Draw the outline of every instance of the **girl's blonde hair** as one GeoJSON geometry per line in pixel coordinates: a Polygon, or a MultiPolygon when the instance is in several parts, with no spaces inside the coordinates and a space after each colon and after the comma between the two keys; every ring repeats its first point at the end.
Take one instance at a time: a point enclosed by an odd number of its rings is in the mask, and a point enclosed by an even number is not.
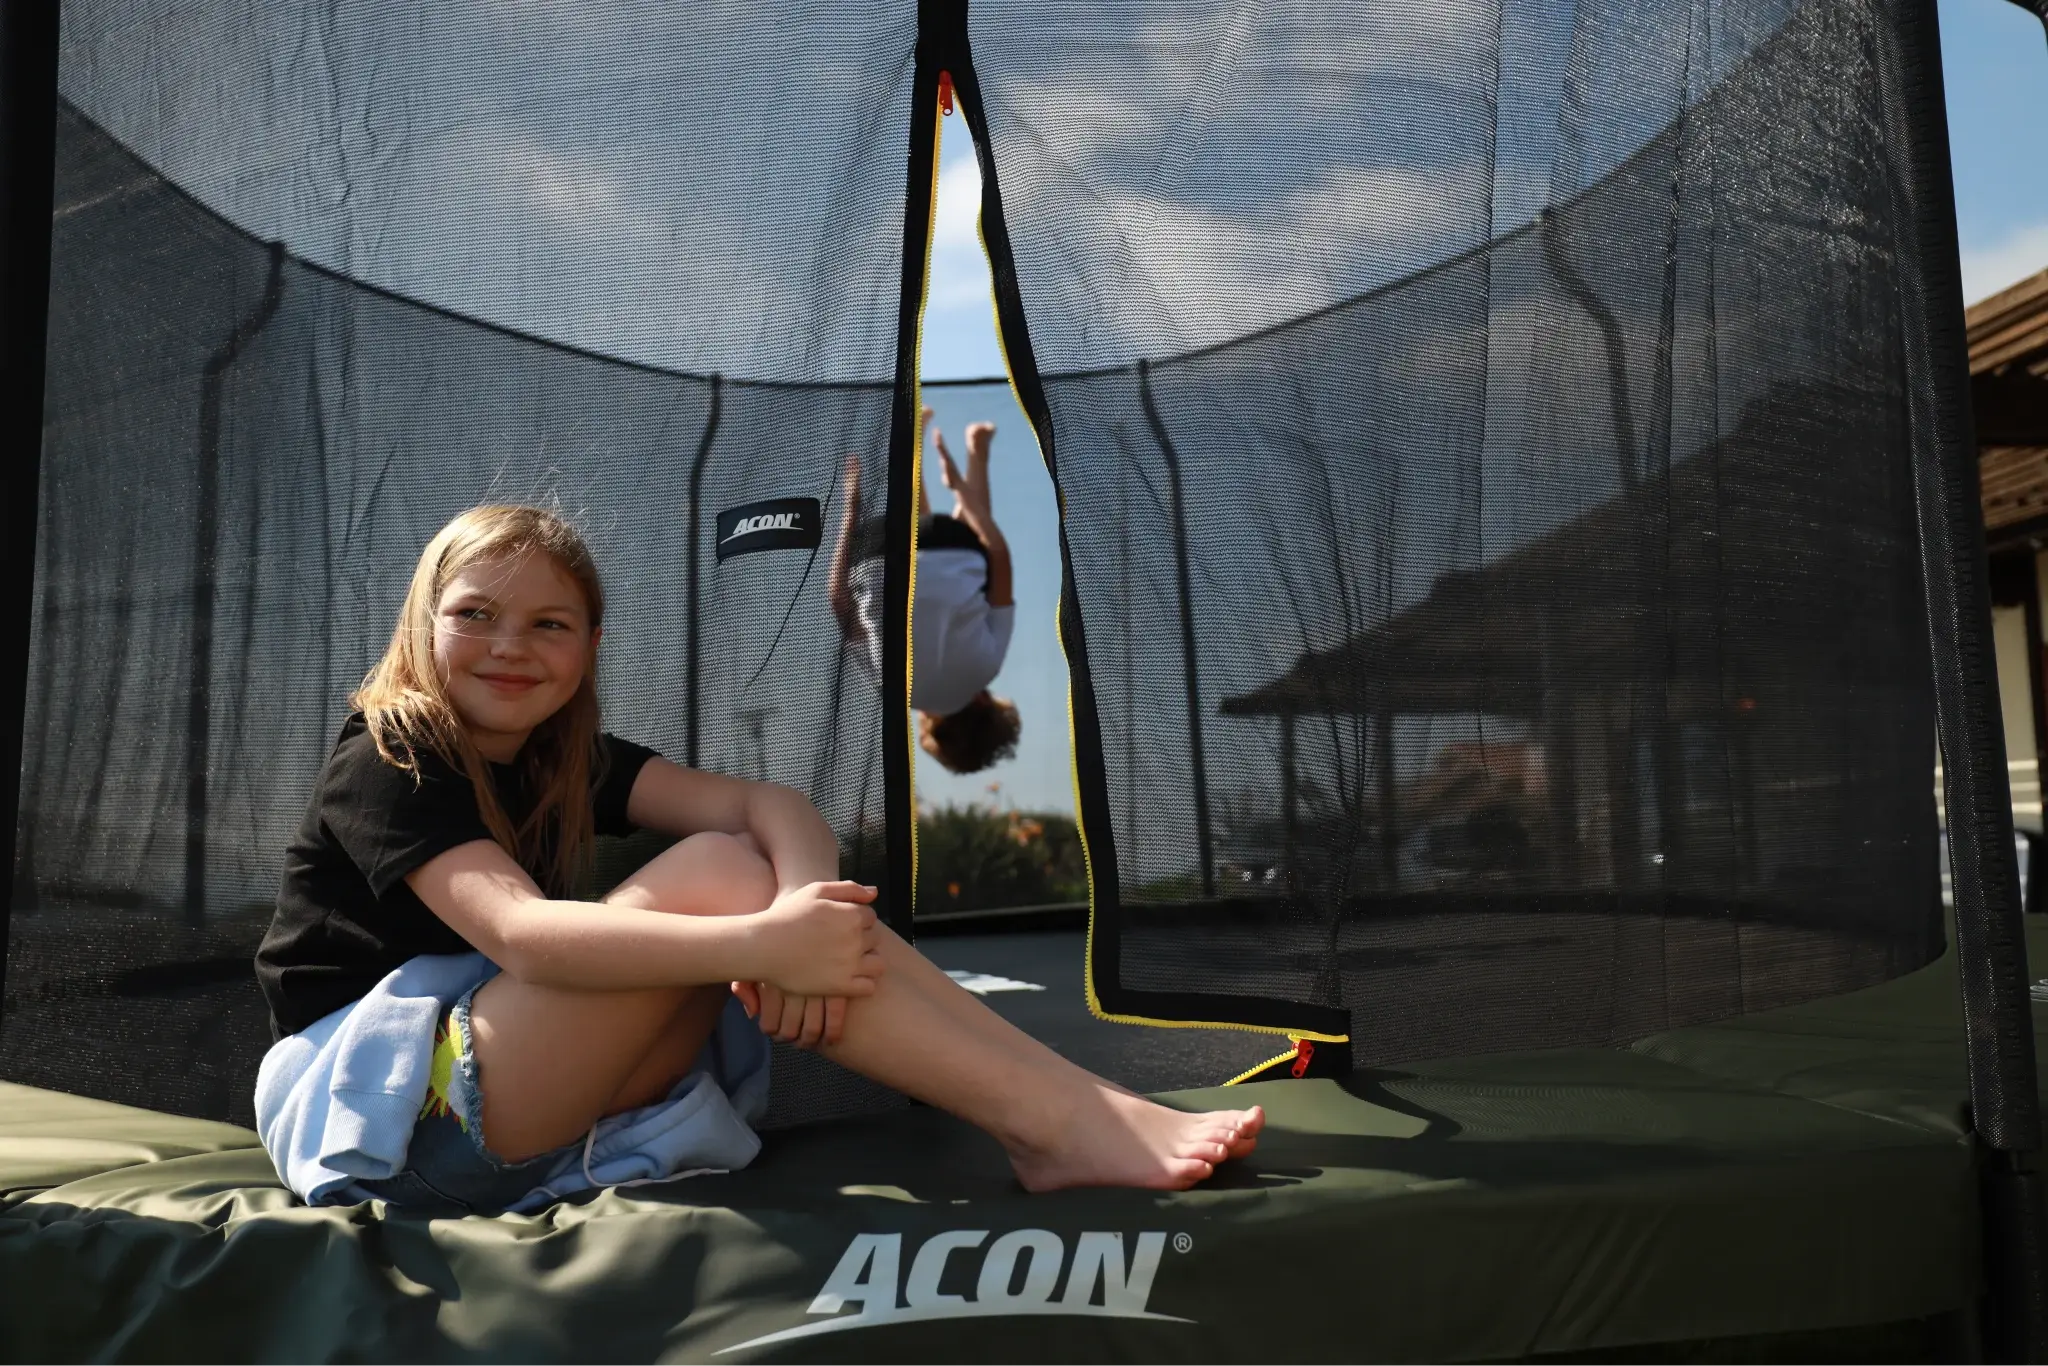
{"type": "Polygon", "coordinates": [[[473,508],[457,516],[428,543],[415,569],[388,649],[350,700],[363,715],[381,757],[418,778],[420,750],[431,752],[468,775],[481,815],[496,841],[552,896],[573,888],[590,855],[594,835],[591,797],[600,760],[595,652],[573,698],[534,730],[519,754],[526,790],[536,795],[532,810],[515,830],[498,798],[483,757],[468,736],[445,690],[433,651],[438,603],[449,580],[480,560],[537,553],[547,555],[579,585],[585,599],[592,633],[602,625],[605,598],[595,563],[579,534],[555,513],[529,506],[496,505],[473,508]]]}

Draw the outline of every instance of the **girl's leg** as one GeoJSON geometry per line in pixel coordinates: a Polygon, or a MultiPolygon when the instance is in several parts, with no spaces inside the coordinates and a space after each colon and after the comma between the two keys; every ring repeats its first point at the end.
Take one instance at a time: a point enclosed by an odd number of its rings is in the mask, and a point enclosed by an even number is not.
{"type": "Polygon", "coordinates": [[[899,965],[893,956],[890,960],[892,969],[914,973],[925,995],[951,1020],[954,1028],[979,1035],[988,1046],[1012,1057],[1018,1064],[1067,1076],[1077,1073],[1093,1081],[1130,1094],[1127,1088],[1094,1076],[1038,1040],[1021,1031],[956,982],[923,955],[904,945],[908,952],[899,965]]]}
{"type": "MultiPolygon", "coordinates": [[[[723,985],[613,992],[579,991],[525,983],[501,974],[478,990],[471,1005],[471,1034],[482,1087],[484,1140],[491,1151],[506,1161],[518,1161],[577,1140],[602,1116],[656,1100],[694,1063],[719,1018],[728,989],[723,985]]],[[[765,908],[776,894],[772,873],[749,842],[718,834],[699,834],[677,843],[614,890],[605,900],[666,912],[690,914],[745,914],[765,908]]]]}
{"type": "Polygon", "coordinates": [[[849,1002],[843,1040],[819,1050],[844,1066],[955,1114],[990,1133],[1004,1146],[1023,1185],[1035,1191],[1096,1184],[1179,1189],[1207,1178],[1219,1162],[1250,1153],[1265,1119],[1260,1109],[1189,1114],[1162,1107],[1088,1073],[1020,1033],[885,929],[880,939],[886,970],[874,995],[849,1002]]]}
{"type": "MultiPolygon", "coordinates": [[[[715,835],[698,836],[691,855],[671,858],[673,848],[635,872],[602,899],[608,903],[690,914],[745,914],[765,908],[777,893],[775,882],[757,842],[749,835],[715,835]]],[[[731,990],[724,984],[694,988],[602,1113],[609,1116],[662,1100],[678,1080],[695,1066],[706,1040],[719,1021],[731,990]]]]}
{"type": "MultiPolygon", "coordinates": [[[[1216,1163],[1251,1152],[1264,1119],[1258,1108],[1193,1115],[1167,1109],[1092,1075],[1009,1024],[886,929],[880,945],[887,967],[874,996],[849,1001],[843,1040],[818,1050],[841,1064],[966,1119],[1002,1141],[1024,1185],[1037,1190],[1080,1185],[1185,1186],[1208,1177],[1216,1163]]],[[[645,904],[672,904],[686,899],[683,890],[661,885],[680,871],[655,862],[645,870],[645,904]]],[[[734,864],[750,863],[761,893],[773,893],[773,877],[765,861],[747,849],[736,853],[734,864]]]]}
{"type": "MultiPolygon", "coordinates": [[[[820,1050],[836,1061],[975,1123],[1003,1143],[1024,1185],[1035,1190],[1084,1185],[1184,1187],[1207,1177],[1216,1163],[1249,1152],[1264,1121],[1259,1109],[1190,1115],[1164,1108],[1092,1076],[1007,1024],[891,933],[881,939],[887,970],[875,995],[849,1003],[844,1040],[820,1050]]],[[[487,1143],[500,1156],[514,1160],[573,1141],[603,1114],[656,1097],[695,1059],[722,1009],[723,988],[584,994],[496,979],[478,992],[472,1022],[484,1084],[487,1143]]],[[[728,837],[696,836],[651,863],[612,895],[626,904],[679,913],[745,914],[769,904],[775,890],[772,872],[752,849],[728,837]]]]}

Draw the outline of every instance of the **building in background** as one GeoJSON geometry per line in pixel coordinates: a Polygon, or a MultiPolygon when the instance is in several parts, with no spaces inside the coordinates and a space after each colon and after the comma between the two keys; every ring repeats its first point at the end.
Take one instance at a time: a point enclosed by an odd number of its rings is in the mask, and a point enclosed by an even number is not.
{"type": "Polygon", "coordinates": [[[2015,824],[2038,836],[2044,831],[2041,779],[2044,745],[2048,745],[2048,698],[2044,698],[2043,601],[2048,592],[2048,441],[2048,269],[1968,308],[1966,320],[1992,596],[1994,633],[2015,824]]]}

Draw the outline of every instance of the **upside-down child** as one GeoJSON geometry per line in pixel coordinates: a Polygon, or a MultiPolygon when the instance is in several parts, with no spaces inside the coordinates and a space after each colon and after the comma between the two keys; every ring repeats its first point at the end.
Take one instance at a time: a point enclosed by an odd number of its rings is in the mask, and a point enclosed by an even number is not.
{"type": "Polygon", "coordinates": [[[840,879],[836,837],[805,796],[791,789],[690,770],[600,730],[597,677],[605,598],[589,551],[565,522],[533,507],[481,507],[458,516],[424,549],[387,652],[358,690],[290,852],[274,920],[256,959],[276,1038],[258,1081],[258,1127],[288,1186],[313,1203],[382,1198],[398,1206],[480,1212],[536,1208],[573,1189],[743,1166],[759,1148],[750,1126],[766,1101],[767,1035],[790,1041],[976,1124],[1000,1141],[1027,1190],[1093,1185],[1185,1188],[1252,1149],[1264,1120],[1260,1110],[1178,1113],[1087,1073],[1006,1023],[876,920],[873,889],[840,879]],[[597,836],[641,827],[679,840],[596,902],[568,899],[597,836]]]}
{"type": "MultiPolygon", "coordinates": [[[[918,713],[919,745],[950,771],[966,774],[980,771],[1014,755],[1022,724],[1015,704],[989,691],[1009,649],[1015,617],[1011,552],[994,516],[989,467],[995,424],[978,421],[965,428],[966,469],[956,464],[929,407],[923,408],[920,426],[931,431],[944,485],[956,498],[951,514],[932,514],[922,478],[918,482],[918,549],[912,611],[910,705],[918,713]]],[[[881,611],[884,536],[880,517],[864,518],[860,460],[850,455],[845,466],[842,523],[828,577],[828,598],[855,656],[878,683],[883,673],[881,611]]]]}

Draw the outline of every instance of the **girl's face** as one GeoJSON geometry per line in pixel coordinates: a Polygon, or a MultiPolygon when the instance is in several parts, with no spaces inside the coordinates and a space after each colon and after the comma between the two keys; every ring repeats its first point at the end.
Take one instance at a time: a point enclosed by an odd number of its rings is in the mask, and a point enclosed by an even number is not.
{"type": "Polygon", "coordinates": [[[533,730],[569,702],[591,668],[599,633],[591,629],[587,604],[579,584],[547,554],[535,552],[479,559],[449,578],[436,605],[434,652],[437,669],[452,705],[479,752],[494,762],[510,762],[533,730]]]}

